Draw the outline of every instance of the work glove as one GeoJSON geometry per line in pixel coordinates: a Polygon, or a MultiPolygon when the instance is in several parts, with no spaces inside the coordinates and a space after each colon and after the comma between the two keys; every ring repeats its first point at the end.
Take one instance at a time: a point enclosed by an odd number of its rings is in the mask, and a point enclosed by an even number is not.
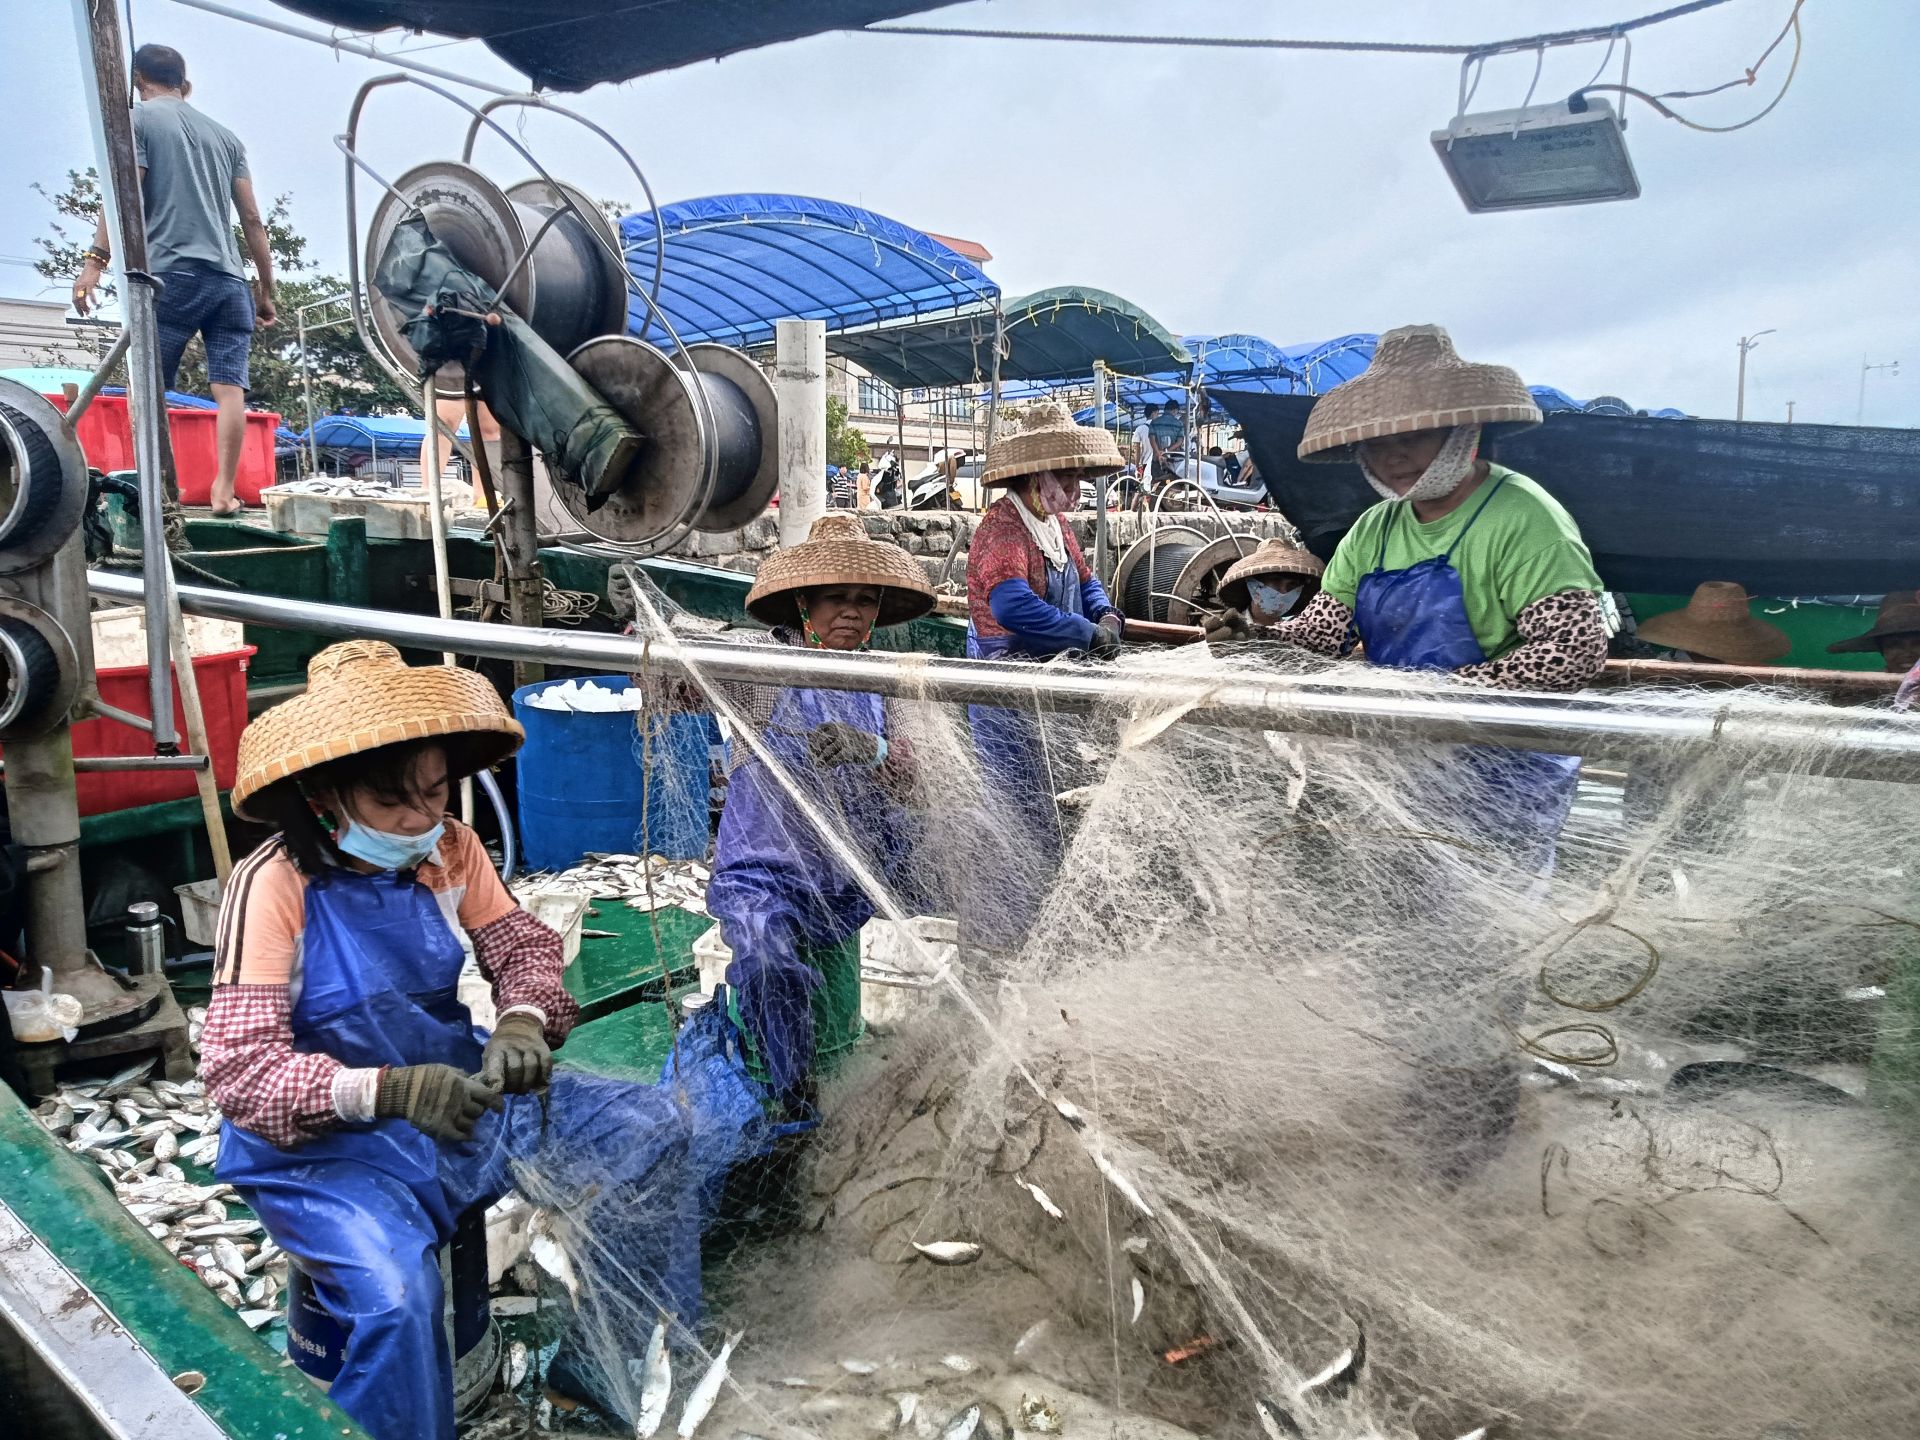
{"type": "Polygon", "coordinates": [[[1920,694],[1920,662],[1916,664],[1897,688],[1895,703],[1895,711],[1906,711],[1920,694]]]}
{"type": "Polygon", "coordinates": [[[508,1094],[524,1094],[543,1088],[550,1080],[553,1064],[551,1050],[547,1044],[539,1018],[522,1010],[501,1017],[484,1049],[481,1076],[486,1083],[508,1094]]]}
{"type": "Polygon", "coordinates": [[[1215,644],[1247,639],[1252,631],[1247,614],[1237,609],[1229,608],[1206,618],[1203,639],[1208,643],[1215,644]]]}
{"type": "Polygon", "coordinates": [[[1088,648],[1089,654],[1094,660],[1110,661],[1118,658],[1122,650],[1122,621],[1117,614],[1110,612],[1096,624],[1088,648]]]}
{"type": "Polygon", "coordinates": [[[388,1068],[380,1077],[373,1111],[378,1118],[401,1118],[436,1140],[462,1142],[470,1138],[481,1115],[488,1110],[501,1110],[503,1102],[499,1091],[478,1078],[469,1076],[455,1067],[441,1063],[388,1068]]]}
{"type": "Polygon", "coordinates": [[[810,757],[815,767],[825,769],[853,766],[870,767],[878,763],[880,756],[880,739],[845,722],[825,722],[812,729],[807,736],[810,757]]]}

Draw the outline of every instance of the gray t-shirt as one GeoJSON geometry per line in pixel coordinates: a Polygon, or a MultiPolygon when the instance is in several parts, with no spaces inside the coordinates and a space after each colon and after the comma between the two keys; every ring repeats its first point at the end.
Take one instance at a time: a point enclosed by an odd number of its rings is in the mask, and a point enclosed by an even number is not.
{"type": "Polygon", "coordinates": [[[136,161],[145,171],[143,193],[150,272],[160,274],[191,261],[245,279],[232,227],[232,191],[235,180],[250,177],[244,145],[230,130],[199,112],[185,101],[168,97],[142,101],[132,108],[136,161]]]}

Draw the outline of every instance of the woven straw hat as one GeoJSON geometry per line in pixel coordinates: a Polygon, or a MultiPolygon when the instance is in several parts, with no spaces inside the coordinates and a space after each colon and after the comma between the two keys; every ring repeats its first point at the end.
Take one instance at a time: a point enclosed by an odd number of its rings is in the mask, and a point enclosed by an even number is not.
{"type": "MultiPolygon", "coordinates": [[[[1292,576],[1315,582],[1323,575],[1325,566],[1319,558],[1275,535],[1265,540],[1253,551],[1238,561],[1224,573],[1217,588],[1221,601],[1237,609],[1246,609],[1249,598],[1247,580],[1275,576],[1292,576]]],[[[1309,595],[1320,587],[1316,584],[1304,586],[1309,595]]]]}
{"type": "Polygon", "coordinates": [[[1029,407],[1024,416],[1009,415],[1008,428],[996,437],[987,454],[982,486],[1000,486],[1043,471],[1079,472],[1096,475],[1117,472],[1125,464],[1114,437],[1102,428],[1077,425],[1066,407],[1058,402],[1041,402],[1029,407]]]}
{"type": "Polygon", "coordinates": [[[1351,447],[1364,440],[1473,424],[1510,431],[1541,424],[1542,414],[1517,372],[1503,366],[1462,361],[1445,330],[1437,326],[1408,326],[1381,335],[1372,362],[1362,374],[1322,396],[1314,406],[1298,449],[1299,459],[1327,463],[1352,460],[1351,447]]]}
{"type": "Polygon", "coordinates": [[[462,778],[503,761],[520,747],[525,732],[509,713],[491,684],[476,672],[439,665],[409,667],[391,644],[372,640],[351,640],[326,647],[309,660],[307,692],[263,712],[244,729],[239,744],[236,781],[230,797],[236,813],[251,819],[265,818],[246,803],[265,789],[322,764],[396,743],[433,738],[446,741],[450,778],[462,778]]]}
{"type": "Polygon", "coordinates": [[[1891,593],[1885,596],[1880,604],[1874,625],[1861,635],[1834,642],[1826,647],[1829,653],[1858,653],[1878,650],[1880,638],[1888,636],[1920,633],[1920,591],[1906,590],[1891,593]]]}
{"type": "Polygon", "coordinates": [[[934,606],[933,589],[923,568],[899,545],[869,537],[861,520],[853,514],[830,513],[814,521],[806,541],[770,556],[761,566],[744,606],[753,617],[769,625],[800,625],[798,602],[801,591],[832,585],[871,585],[881,587],[882,595],[876,626],[885,627],[911,621],[929,612],[934,606]]]}
{"type": "Polygon", "coordinates": [[[1792,649],[1792,640],[1783,630],[1750,614],[1750,597],[1738,582],[1710,581],[1699,584],[1685,608],[1657,615],[1637,625],[1637,634],[1642,640],[1719,661],[1735,664],[1761,664],[1781,658],[1792,649]]]}

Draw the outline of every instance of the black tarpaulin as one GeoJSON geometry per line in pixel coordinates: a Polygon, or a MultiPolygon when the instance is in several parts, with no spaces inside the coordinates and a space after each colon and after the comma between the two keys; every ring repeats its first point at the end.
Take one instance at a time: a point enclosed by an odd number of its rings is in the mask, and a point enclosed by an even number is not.
{"type": "Polygon", "coordinates": [[[284,8],[347,30],[370,31],[398,27],[456,38],[477,38],[540,89],[575,91],[824,32],[860,28],[875,22],[941,8],[937,5],[890,0],[639,0],[394,0],[278,0],[284,8]]]}
{"type": "MultiPolygon", "coordinates": [[[[1755,594],[1777,597],[1870,594],[1920,586],[1920,430],[1563,414],[1500,442],[1497,459],[1535,479],[1566,506],[1579,525],[1603,580],[1615,590],[1686,595],[1702,580],[1735,580],[1755,594]]],[[[1216,396],[1246,431],[1249,449],[1277,505],[1299,526],[1311,549],[1325,557],[1374,496],[1355,465],[1305,464],[1295,454],[1313,398],[1224,392],[1216,396]]]]}

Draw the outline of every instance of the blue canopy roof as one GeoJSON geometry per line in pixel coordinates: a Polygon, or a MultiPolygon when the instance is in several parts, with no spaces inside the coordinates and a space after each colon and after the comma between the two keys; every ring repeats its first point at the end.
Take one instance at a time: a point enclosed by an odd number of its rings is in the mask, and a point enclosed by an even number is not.
{"type": "Polygon", "coordinates": [[[1637,410],[1627,402],[1615,396],[1602,396],[1583,402],[1554,387],[1546,386],[1532,386],[1528,388],[1544,414],[1581,413],[1620,416],[1638,416],[1661,419],[1686,419],[1685,412],[1671,408],[1643,411],[1637,410]]]}
{"type": "MultiPolygon", "coordinates": [[[[326,448],[369,452],[418,450],[427,434],[426,422],[412,417],[329,415],[316,420],[311,433],[312,443],[326,448]]],[[[463,424],[458,432],[460,438],[467,438],[466,428],[463,424]]],[[[310,437],[304,433],[297,438],[304,444],[310,437]]]]}
{"type": "MultiPolygon", "coordinates": [[[[737,194],[684,201],[657,211],[657,232],[665,250],[659,302],[683,342],[713,340],[743,347],[771,342],[777,319],[820,319],[832,330],[972,306],[998,298],[998,286],[973,262],[920,231],[861,208],[793,194],[737,194]]],[[[627,216],[619,225],[630,271],[643,286],[652,287],[655,265],[656,211],[627,216]]],[[[658,345],[667,338],[640,298],[629,300],[629,330],[658,345]]]]}

